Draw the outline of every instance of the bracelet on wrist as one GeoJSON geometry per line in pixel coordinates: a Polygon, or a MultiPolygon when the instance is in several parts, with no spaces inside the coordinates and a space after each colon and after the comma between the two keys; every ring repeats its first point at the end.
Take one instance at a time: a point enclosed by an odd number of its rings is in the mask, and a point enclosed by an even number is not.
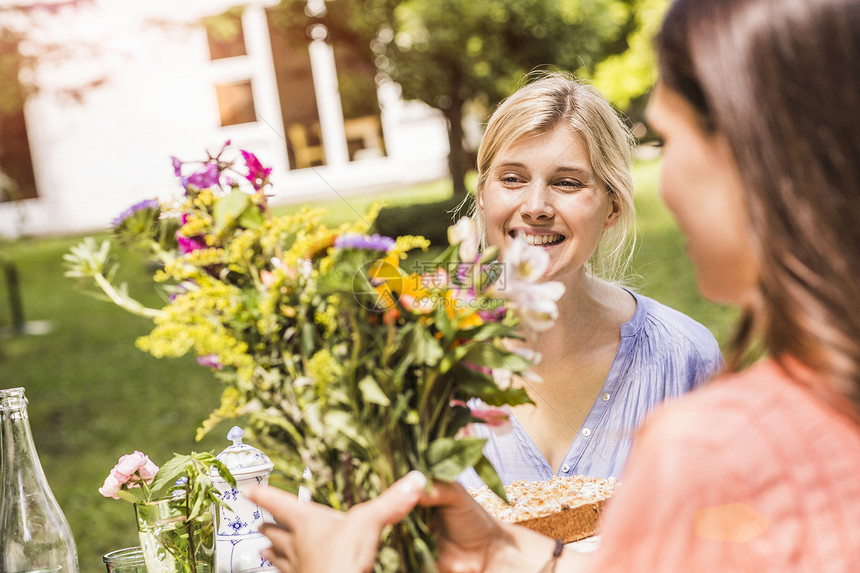
{"type": "Polygon", "coordinates": [[[564,542],[560,539],[555,539],[555,546],[552,555],[550,559],[541,570],[541,573],[555,573],[556,564],[564,548],[564,542]]]}

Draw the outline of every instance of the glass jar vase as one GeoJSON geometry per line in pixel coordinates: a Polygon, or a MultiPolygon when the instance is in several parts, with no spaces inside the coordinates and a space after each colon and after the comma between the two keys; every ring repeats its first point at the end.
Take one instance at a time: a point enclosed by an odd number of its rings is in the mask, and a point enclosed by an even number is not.
{"type": "Polygon", "coordinates": [[[148,573],[215,573],[215,534],[212,508],[206,510],[190,520],[186,517],[191,513],[184,496],[158,498],[152,501],[135,503],[139,535],[148,573]]]}

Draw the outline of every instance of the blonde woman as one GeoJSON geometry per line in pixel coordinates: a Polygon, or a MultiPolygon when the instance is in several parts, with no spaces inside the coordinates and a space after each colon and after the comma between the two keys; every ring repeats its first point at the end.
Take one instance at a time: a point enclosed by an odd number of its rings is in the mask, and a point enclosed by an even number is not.
{"type": "MultiPolygon", "coordinates": [[[[722,365],[719,348],[711,333],[692,319],[621,285],[634,234],[633,184],[630,171],[633,148],[630,132],[600,92],[568,75],[555,73],[534,78],[499,105],[489,120],[478,155],[478,184],[473,214],[484,243],[505,249],[515,238],[544,251],[550,260],[542,277],[565,285],[553,326],[531,337],[523,344],[541,357],[534,370],[541,381],[513,381],[525,385],[535,404],[513,408],[511,432],[500,435],[480,426],[477,434],[488,439],[485,453],[506,484],[518,479],[541,480],[557,475],[619,476],[624,466],[634,431],[651,408],[665,400],[679,397],[711,376],[722,365]]],[[[460,477],[466,486],[482,485],[473,469],[460,477]]]]}

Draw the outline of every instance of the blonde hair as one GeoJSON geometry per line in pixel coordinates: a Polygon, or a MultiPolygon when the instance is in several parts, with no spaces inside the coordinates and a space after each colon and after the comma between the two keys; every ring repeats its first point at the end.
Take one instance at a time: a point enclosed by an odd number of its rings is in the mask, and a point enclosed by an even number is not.
{"type": "Polygon", "coordinates": [[[595,176],[619,207],[619,221],[604,233],[598,248],[587,263],[588,270],[601,278],[615,281],[623,279],[629,266],[635,243],[635,213],[633,199],[633,184],[630,169],[633,157],[634,139],[630,131],[616,111],[599,91],[568,74],[542,72],[524,77],[526,83],[500,104],[489,119],[478,153],[477,163],[478,169],[477,191],[471,214],[475,220],[481,236],[485,240],[485,224],[478,200],[487,183],[491,165],[500,151],[519,139],[548,132],[561,124],[565,124],[582,138],[586,146],[595,176]]]}

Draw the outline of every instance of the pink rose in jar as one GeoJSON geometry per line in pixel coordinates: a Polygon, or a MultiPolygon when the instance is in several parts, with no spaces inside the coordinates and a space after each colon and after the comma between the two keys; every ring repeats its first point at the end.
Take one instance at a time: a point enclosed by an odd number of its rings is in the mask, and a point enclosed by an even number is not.
{"type": "Polygon", "coordinates": [[[136,450],[134,453],[123,455],[108,475],[99,491],[103,496],[119,499],[118,492],[124,488],[137,487],[142,483],[151,483],[159,469],[146,455],[136,450]]]}

